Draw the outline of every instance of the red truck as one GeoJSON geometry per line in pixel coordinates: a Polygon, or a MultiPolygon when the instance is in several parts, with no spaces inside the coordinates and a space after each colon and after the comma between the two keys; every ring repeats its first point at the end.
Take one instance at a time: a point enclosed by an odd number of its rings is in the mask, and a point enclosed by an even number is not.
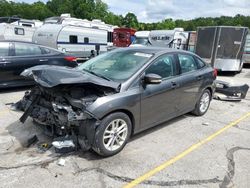
{"type": "Polygon", "coordinates": [[[136,30],[132,28],[115,28],[113,32],[113,45],[117,47],[127,47],[132,43],[135,38],[135,34],[136,30]]]}

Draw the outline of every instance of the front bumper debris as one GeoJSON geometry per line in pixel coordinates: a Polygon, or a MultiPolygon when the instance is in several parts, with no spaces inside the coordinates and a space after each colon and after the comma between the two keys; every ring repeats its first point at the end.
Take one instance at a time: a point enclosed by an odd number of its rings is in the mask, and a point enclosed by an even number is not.
{"type": "Polygon", "coordinates": [[[245,98],[249,88],[250,87],[246,84],[238,86],[232,86],[230,83],[222,81],[217,80],[215,81],[216,87],[214,97],[214,99],[226,101],[240,101],[245,98]]]}

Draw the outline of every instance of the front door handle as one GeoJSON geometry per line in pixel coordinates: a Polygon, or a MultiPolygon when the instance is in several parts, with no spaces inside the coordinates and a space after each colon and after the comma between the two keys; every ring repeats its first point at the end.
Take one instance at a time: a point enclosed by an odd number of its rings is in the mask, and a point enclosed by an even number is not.
{"type": "Polygon", "coordinates": [[[172,81],[171,84],[171,88],[174,89],[178,87],[178,84],[177,83],[172,81]]]}
{"type": "Polygon", "coordinates": [[[197,76],[196,79],[199,80],[203,79],[203,76],[199,75],[201,76],[197,76]]]}

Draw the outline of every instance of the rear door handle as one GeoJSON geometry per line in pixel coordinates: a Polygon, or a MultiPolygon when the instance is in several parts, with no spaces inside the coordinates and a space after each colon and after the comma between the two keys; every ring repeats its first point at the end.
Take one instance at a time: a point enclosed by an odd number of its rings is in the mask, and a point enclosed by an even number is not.
{"type": "Polygon", "coordinates": [[[197,78],[195,79],[200,80],[204,77],[200,75],[200,76],[195,77],[197,78]]]}
{"type": "Polygon", "coordinates": [[[45,62],[49,60],[47,59],[41,59],[38,61],[43,62],[45,62]]]}
{"type": "Polygon", "coordinates": [[[12,62],[9,61],[0,61],[0,63],[2,66],[6,66],[8,64],[12,62]]]}

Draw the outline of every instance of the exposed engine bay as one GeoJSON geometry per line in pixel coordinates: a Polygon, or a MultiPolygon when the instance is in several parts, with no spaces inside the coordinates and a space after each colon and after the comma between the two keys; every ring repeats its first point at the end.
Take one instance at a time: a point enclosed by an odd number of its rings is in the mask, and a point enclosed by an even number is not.
{"type": "Polygon", "coordinates": [[[111,88],[100,86],[93,84],[85,84],[77,85],[60,85],[52,88],[48,88],[40,86],[37,86],[30,91],[26,92],[22,100],[15,104],[16,109],[23,110],[24,112],[23,116],[19,119],[23,123],[27,118],[29,116],[38,124],[44,128],[46,133],[50,135],[55,137],[62,136],[75,136],[79,143],[82,148],[86,147],[91,143],[94,136],[94,131],[98,123],[98,119],[92,114],[85,109],[94,102],[97,98],[113,94],[115,90],[111,88]]]}

